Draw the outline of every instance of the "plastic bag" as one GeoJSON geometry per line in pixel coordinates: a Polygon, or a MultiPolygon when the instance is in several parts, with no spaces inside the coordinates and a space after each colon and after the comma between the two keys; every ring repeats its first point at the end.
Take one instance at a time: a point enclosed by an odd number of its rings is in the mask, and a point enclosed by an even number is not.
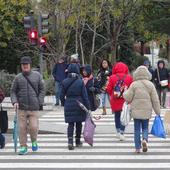
{"type": "Polygon", "coordinates": [[[95,131],[96,126],[91,117],[89,113],[86,118],[84,128],[83,135],[85,142],[92,146],[93,146],[93,139],[95,131]]]}
{"type": "Polygon", "coordinates": [[[166,133],[164,128],[163,121],[161,119],[160,115],[157,115],[157,117],[156,115],[152,126],[151,133],[152,135],[162,138],[166,138],[166,133]]]}
{"type": "Polygon", "coordinates": [[[122,109],[120,120],[122,125],[125,126],[127,126],[131,119],[131,110],[130,105],[126,102],[124,102],[122,109]]]}

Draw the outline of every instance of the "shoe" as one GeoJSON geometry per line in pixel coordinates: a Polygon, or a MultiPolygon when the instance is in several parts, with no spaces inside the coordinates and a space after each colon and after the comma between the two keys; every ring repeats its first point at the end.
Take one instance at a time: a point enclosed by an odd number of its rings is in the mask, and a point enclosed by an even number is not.
{"type": "Polygon", "coordinates": [[[83,145],[84,144],[80,141],[78,142],[76,142],[76,147],[82,147],[83,145]]]}
{"type": "Polygon", "coordinates": [[[56,103],[55,106],[59,106],[59,103],[56,103]]]}
{"type": "Polygon", "coordinates": [[[74,148],[73,144],[68,144],[68,149],[70,150],[74,150],[74,148]]]}
{"type": "Polygon", "coordinates": [[[122,134],[121,133],[119,137],[120,141],[125,141],[125,136],[122,134]]]}
{"type": "Polygon", "coordinates": [[[142,143],[142,150],[143,152],[147,152],[148,149],[146,140],[143,140],[142,143]]]}
{"type": "Polygon", "coordinates": [[[135,153],[139,154],[140,153],[140,149],[136,149],[135,152],[135,153]]]}
{"type": "Polygon", "coordinates": [[[35,141],[33,142],[32,143],[32,151],[35,152],[38,150],[38,145],[36,141],[35,141]]]}
{"type": "Polygon", "coordinates": [[[28,151],[27,147],[23,146],[21,147],[20,148],[19,155],[25,155],[29,152],[28,151]]]}
{"type": "Polygon", "coordinates": [[[116,134],[116,138],[120,139],[120,133],[117,132],[116,134]]]}
{"type": "Polygon", "coordinates": [[[103,110],[102,115],[106,115],[107,114],[106,111],[106,107],[103,107],[103,110]]]}

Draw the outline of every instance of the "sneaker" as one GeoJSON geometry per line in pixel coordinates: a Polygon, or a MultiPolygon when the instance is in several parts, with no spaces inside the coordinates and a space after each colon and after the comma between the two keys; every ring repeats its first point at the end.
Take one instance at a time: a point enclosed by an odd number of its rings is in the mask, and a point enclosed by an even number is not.
{"type": "Polygon", "coordinates": [[[59,103],[56,103],[55,106],[59,106],[59,103]]]}
{"type": "Polygon", "coordinates": [[[139,154],[140,153],[140,149],[136,149],[135,152],[135,153],[139,154]]]}
{"type": "Polygon", "coordinates": [[[38,145],[36,141],[35,141],[33,142],[32,143],[32,151],[34,152],[38,150],[38,145]]]}
{"type": "Polygon", "coordinates": [[[146,140],[143,140],[142,143],[142,150],[143,152],[147,152],[148,149],[146,140]]]}
{"type": "Polygon", "coordinates": [[[121,133],[119,137],[120,141],[125,141],[125,136],[122,134],[121,133]]]}
{"type": "Polygon", "coordinates": [[[73,144],[68,144],[68,149],[70,150],[74,150],[74,148],[73,144]]]}
{"type": "Polygon", "coordinates": [[[21,147],[20,148],[19,155],[26,155],[28,152],[27,147],[23,146],[21,147]]]}
{"type": "Polygon", "coordinates": [[[116,138],[120,139],[120,133],[117,132],[116,134],[116,138]]]}

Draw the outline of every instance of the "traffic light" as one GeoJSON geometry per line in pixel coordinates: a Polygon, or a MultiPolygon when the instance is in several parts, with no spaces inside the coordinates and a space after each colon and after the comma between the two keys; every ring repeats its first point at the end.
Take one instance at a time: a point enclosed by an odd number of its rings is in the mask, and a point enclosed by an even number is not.
{"type": "Polygon", "coordinates": [[[39,41],[40,45],[40,50],[43,51],[46,49],[46,45],[47,41],[45,37],[40,37],[39,41]]]}
{"type": "Polygon", "coordinates": [[[38,32],[35,30],[31,30],[29,33],[29,38],[31,45],[35,46],[36,44],[37,46],[38,38],[38,32]]]}
{"type": "Polygon", "coordinates": [[[48,20],[49,18],[49,14],[40,14],[39,17],[38,25],[39,29],[39,35],[41,36],[45,34],[48,34],[49,30],[49,24],[48,20]]]}
{"type": "Polygon", "coordinates": [[[34,17],[32,16],[28,16],[24,17],[24,28],[28,30],[30,30],[34,28],[34,17]]]}

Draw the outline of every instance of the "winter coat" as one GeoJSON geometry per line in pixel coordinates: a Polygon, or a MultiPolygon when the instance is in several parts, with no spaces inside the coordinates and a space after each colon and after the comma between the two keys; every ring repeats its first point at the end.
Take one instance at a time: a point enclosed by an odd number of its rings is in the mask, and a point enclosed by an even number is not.
{"type": "Polygon", "coordinates": [[[112,68],[106,69],[101,68],[98,72],[97,75],[98,80],[99,84],[99,88],[104,90],[107,82],[107,77],[111,76],[112,72],[112,68]]]}
{"type": "Polygon", "coordinates": [[[82,80],[80,77],[79,72],[79,68],[77,64],[70,64],[68,68],[68,76],[62,83],[62,90],[60,98],[61,100],[62,105],[64,105],[64,111],[65,121],[66,123],[75,122],[81,122],[85,121],[86,117],[86,113],[80,108],[77,102],[77,100],[84,104],[87,108],[88,110],[89,108],[89,103],[86,89],[82,80]]]}
{"type": "Polygon", "coordinates": [[[156,114],[160,114],[160,105],[158,97],[154,84],[150,81],[151,79],[151,75],[148,70],[145,66],[139,66],[134,73],[134,81],[130,86],[128,90],[123,94],[124,98],[127,102],[131,103],[132,117],[135,119],[147,119],[151,118],[152,112],[152,108],[153,108],[156,114]]]}
{"type": "Polygon", "coordinates": [[[2,102],[5,97],[4,93],[0,87],[0,103],[2,103],[2,102]]]}
{"type": "Polygon", "coordinates": [[[68,66],[65,62],[61,63],[56,63],[53,69],[53,73],[52,73],[55,80],[56,81],[61,82],[65,79],[67,75],[66,70],[68,66]]]}
{"type": "Polygon", "coordinates": [[[98,87],[97,80],[92,76],[91,76],[92,72],[91,66],[90,65],[86,65],[83,67],[84,71],[85,69],[87,73],[90,78],[90,76],[93,78],[89,79],[85,86],[87,91],[89,103],[90,103],[90,109],[91,111],[95,111],[97,109],[94,102],[94,98],[96,94],[100,92],[99,88],[98,87]],[[94,89],[92,92],[91,89],[93,86],[94,88],[94,89]]]}
{"type": "Polygon", "coordinates": [[[19,103],[19,109],[22,110],[34,111],[39,110],[40,105],[42,105],[44,101],[45,92],[44,83],[42,77],[39,73],[35,71],[31,71],[31,72],[26,74],[25,76],[29,77],[28,78],[32,83],[38,94],[38,97],[34,90],[23,75],[25,73],[19,73],[15,78],[12,84],[11,91],[11,100],[12,104],[17,103],[19,103]]]}
{"type": "Polygon", "coordinates": [[[109,79],[109,82],[106,88],[106,91],[109,93],[110,97],[110,101],[111,107],[113,112],[120,111],[121,111],[123,106],[124,100],[123,98],[117,98],[115,97],[113,91],[114,93],[114,88],[118,80],[118,76],[120,80],[124,78],[124,82],[127,88],[129,87],[133,80],[129,73],[128,73],[129,71],[127,65],[121,62],[117,62],[119,63],[116,63],[112,70],[112,74],[109,79]]]}
{"type": "Polygon", "coordinates": [[[156,68],[154,74],[154,79],[156,87],[157,88],[166,88],[169,86],[161,87],[161,86],[159,82],[158,73],[158,71],[156,70],[159,70],[159,73],[160,81],[165,80],[169,80],[169,75],[168,70],[169,69],[165,68],[165,62],[163,60],[159,60],[157,64],[157,69],[156,68]],[[163,63],[164,67],[162,68],[163,69],[159,68],[159,64],[162,63],[163,63]]]}

